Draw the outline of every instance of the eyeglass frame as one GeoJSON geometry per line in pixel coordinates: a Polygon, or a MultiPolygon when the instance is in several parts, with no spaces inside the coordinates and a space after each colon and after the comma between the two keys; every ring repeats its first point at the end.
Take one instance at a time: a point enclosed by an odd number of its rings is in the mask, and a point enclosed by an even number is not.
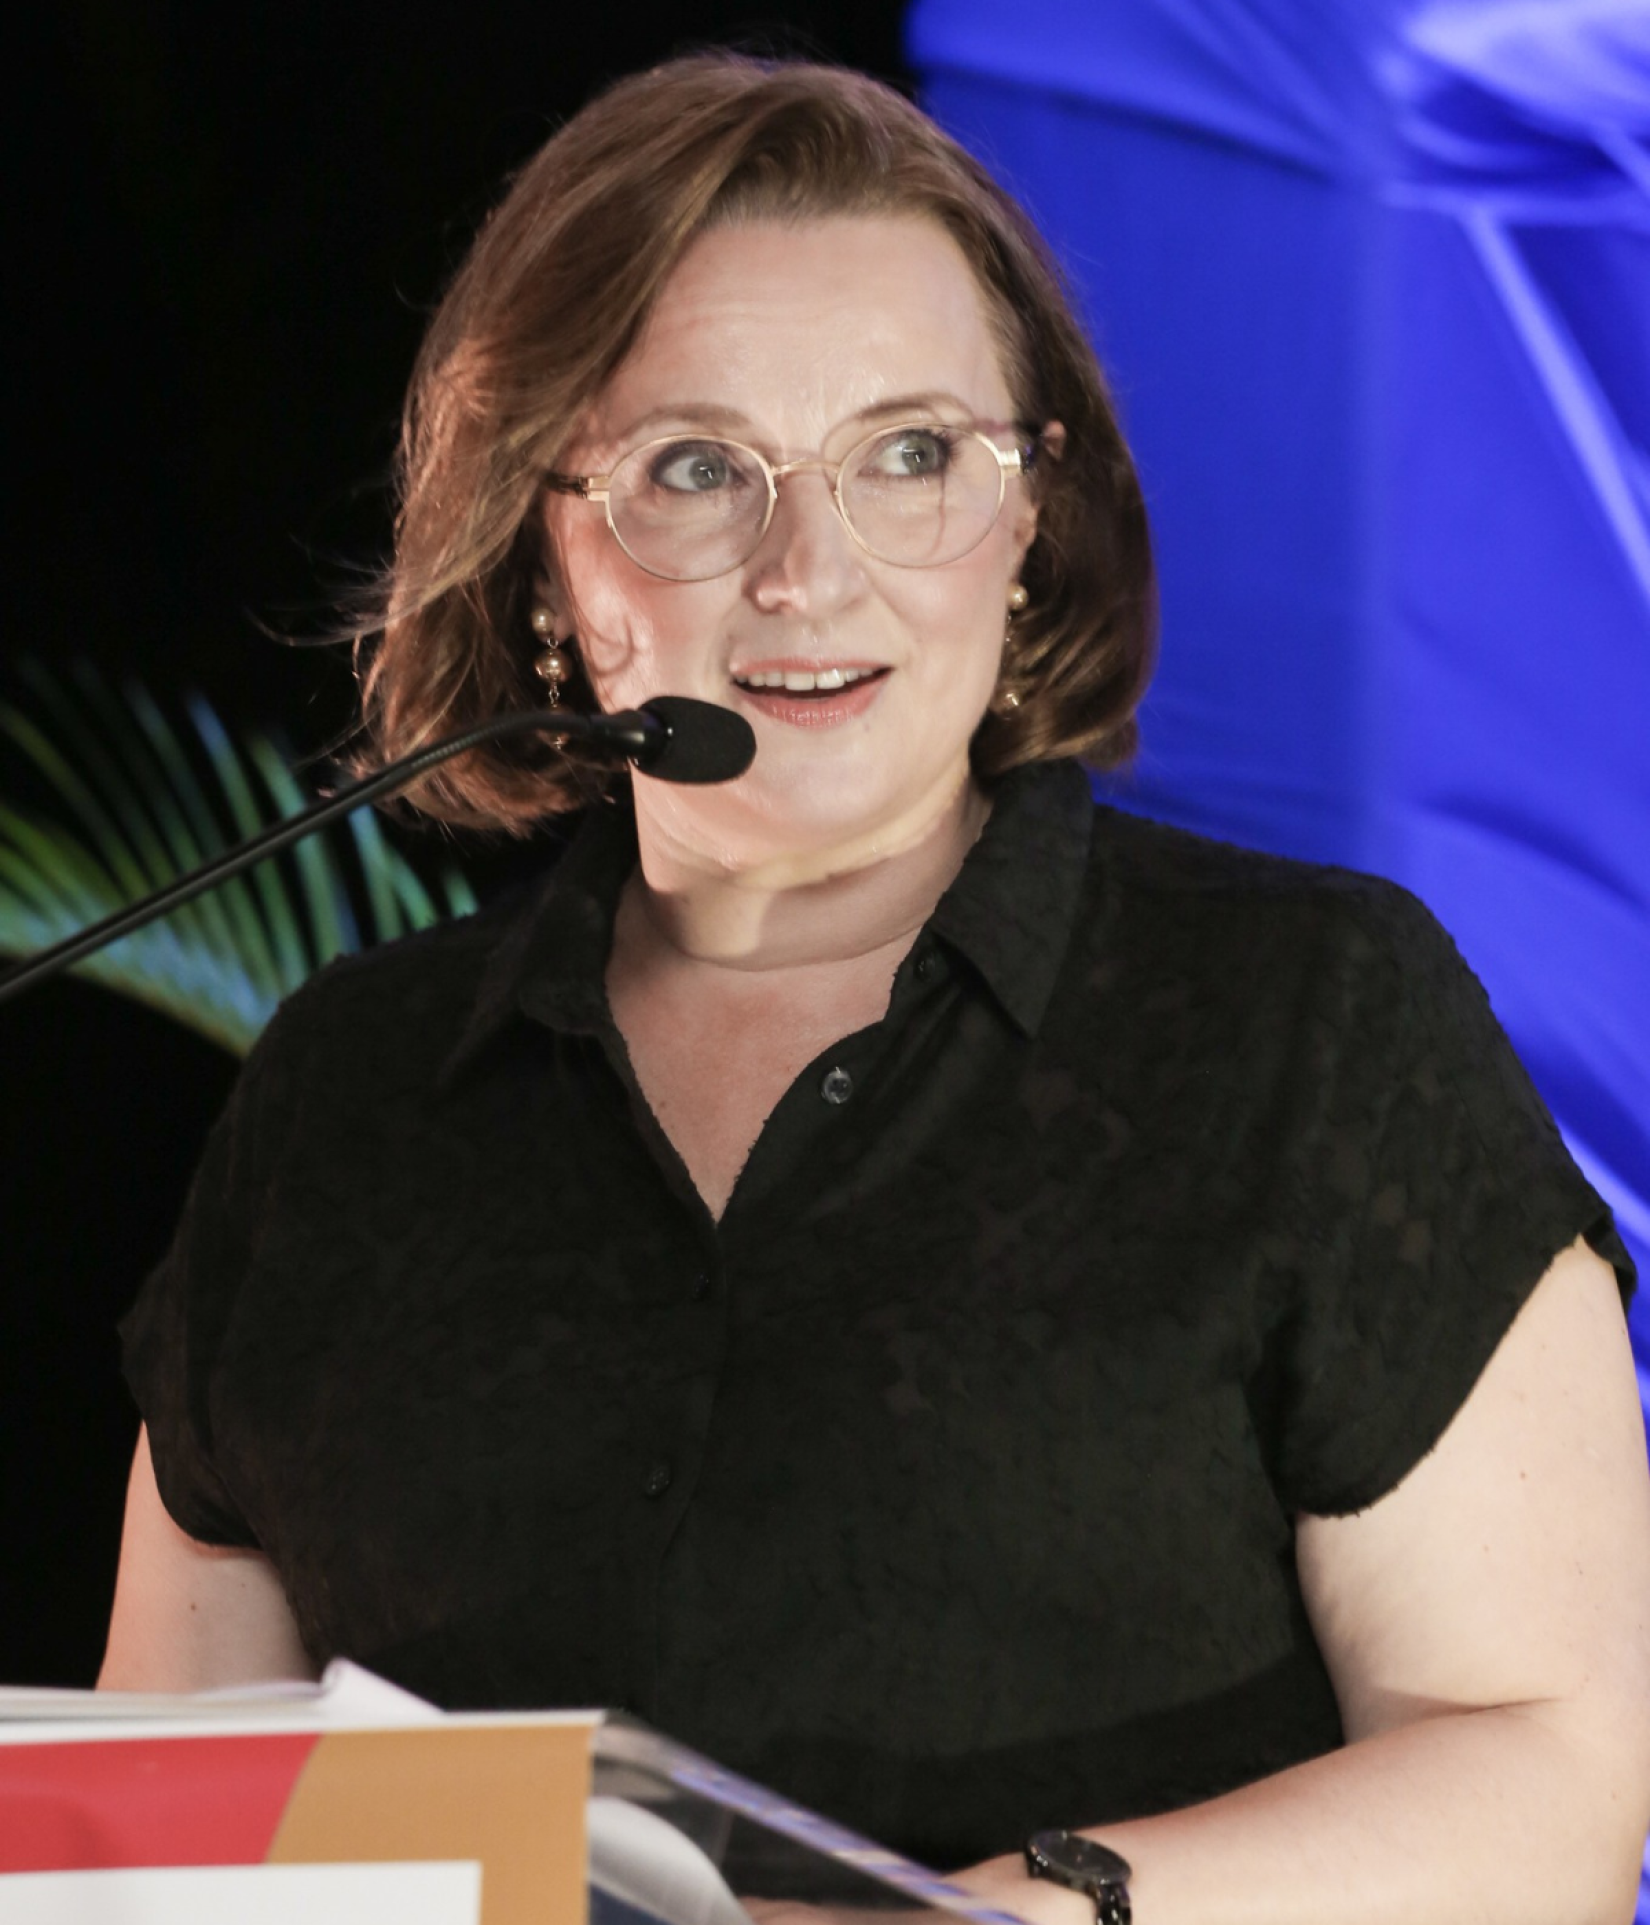
{"type": "Polygon", "coordinates": [[[607,526],[623,552],[639,568],[656,579],[685,583],[718,579],[744,565],[759,548],[771,525],[778,503],[778,482],[794,473],[816,470],[831,477],[831,498],[848,535],[864,553],[888,566],[910,568],[945,566],[970,553],[983,542],[1000,517],[1010,474],[1030,477],[1044,437],[1024,424],[1012,424],[1025,439],[1007,451],[997,444],[983,425],[917,419],[876,429],[855,444],[834,464],[817,455],[775,465],[755,447],[721,434],[676,433],[657,437],[626,451],[606,474],[574,476],[547,469],[543,483],[553,492],[602,505],[607,526]],[[613,521],[610,486],[619,466],[650,450],[693,439],[712,442],[752,455],[767,480],[768,501],[761,524],[744,556],[710,576],[678,576],[663,574],[647,565],[629,549],[613,521]],[[997,461],[999,493],[994,514],[971,545],[942,563],[900,562],[876,554],[855,528],[844,506],[841,493],[842,475],[854,458],[877,441],[911,429],[938,430],[965,435],[981,443],[997,461]]]}

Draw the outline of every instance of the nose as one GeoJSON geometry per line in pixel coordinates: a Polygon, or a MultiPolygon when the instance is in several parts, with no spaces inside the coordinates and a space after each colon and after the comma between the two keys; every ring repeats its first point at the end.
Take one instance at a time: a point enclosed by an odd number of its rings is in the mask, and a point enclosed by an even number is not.
{"type": "Polygon", "coordinates": [[[799,466],[780,475],[772,521],[747,565],[747,590],[763,612],[791,612],[814,618],[826,616],[849,604],[863,588],[862,556],[838,510],[829,477],[816,465],[799,466]]]}

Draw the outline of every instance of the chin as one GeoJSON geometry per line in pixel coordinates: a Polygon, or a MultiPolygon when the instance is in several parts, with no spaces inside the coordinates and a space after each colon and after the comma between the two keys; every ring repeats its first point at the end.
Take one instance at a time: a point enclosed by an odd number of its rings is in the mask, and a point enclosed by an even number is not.
{"type": "Polygon", "coordinates": [[[885,779],[871,782],[855,781],[851,770],[812,770],[755,798],[753,825],[773,853],[848,850],[887,856],[918,842],[950,814],[951,807],[970,775],[965,761],[953,768],[934,771],[930,779],[905,779],[896,784],[885,779]]]}

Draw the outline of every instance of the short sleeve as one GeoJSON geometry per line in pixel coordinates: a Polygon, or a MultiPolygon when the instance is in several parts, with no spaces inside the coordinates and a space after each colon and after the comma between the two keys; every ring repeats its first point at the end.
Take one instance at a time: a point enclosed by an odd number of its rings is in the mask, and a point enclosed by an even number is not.
{"type": "Polygon", "coordinates": [[[1365,897],[1349,899],[1316,1019],[1316,1051],[1334,1069],[1324,1078],[1315,1149],[1317,1231],[1308,1239],[1283,1337],[1283,1411],[1273,1470],[1280,1495],[1291,1510],[1333,1516],[1363,1509],[1393,1488],[1438,1442],[1520,1309],[1558,1254],[1581,1236],[1615,1269],[1626,1298],[1634,1286],[1634,1268],[1605,1204],[1578,1170],[1474,976],[1431,913],[1406,892],[1380,884],[1365,897]]]}
{"type": "Polygon", "coordinates": [[[169,1251],[147,1280],[121,1326],[123,1371],[147,1427],[157,1486],[170,1515],[189,1536],[208,1544],[253,1548],[258,1539],[221,1478],[215,1461],[211,1393],[214,1366],[239,1285],[245,1275],[257,1204],[256,1173],[258,1121],[272,1078],[272,1056],[280,1047],[271,1027],[259,1041],[209,1137],[169,1251]]]}

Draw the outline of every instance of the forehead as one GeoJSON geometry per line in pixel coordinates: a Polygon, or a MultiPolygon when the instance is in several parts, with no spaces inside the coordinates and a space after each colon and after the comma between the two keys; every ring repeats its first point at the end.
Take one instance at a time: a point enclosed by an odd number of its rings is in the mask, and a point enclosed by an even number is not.
{"type": "Polygon", "coordinates": [[[794,223],[760,222],[710,231],[693,242],[665,284],[642,336],[591,411],[584,438],[596,444],[623,441],[644,418],[678,407],[688,415],[711,408],[742,419],[783,452],[810,451],[833,429],[895,398],[930,393],[950,394],[978,419],[1007,422],[1014,413],[1000,351],[974,271],[953,238],[939,224],[920,218],[846,217],[794,223]]]}

